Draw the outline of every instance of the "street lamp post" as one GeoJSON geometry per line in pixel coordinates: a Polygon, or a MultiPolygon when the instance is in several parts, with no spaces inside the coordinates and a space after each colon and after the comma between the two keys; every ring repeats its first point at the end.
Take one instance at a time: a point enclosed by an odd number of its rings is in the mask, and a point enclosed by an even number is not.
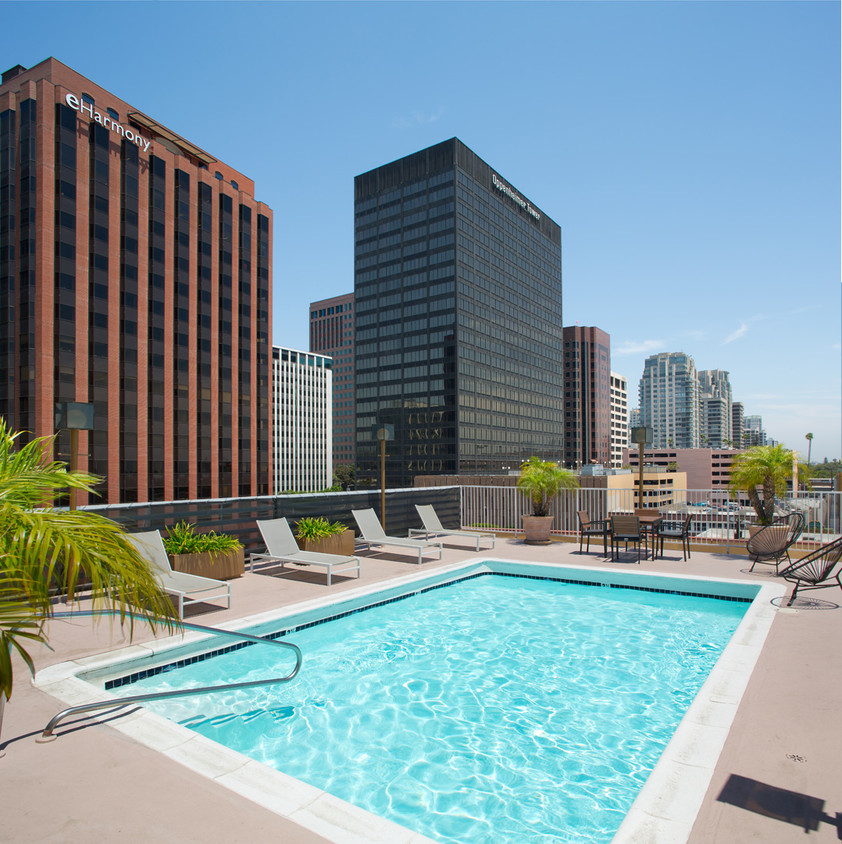
{"type": "Polygon", "coordinates": [[[379,440],[380,444],[380,476],[381,498],[381,524],[385,532],[386,529],[385,487],[386,489],[385,474],[386,440],[394,440],[394,425],[384,424],[376,424],[372,426],[372,432],[375,439],[379,440]]]}
{"type": "Polygon", "coordinates": [[[643,477],[644,455],[644,446],[652,443],[652,429],[645,427],[633,427],[631,431],[631,436],[632,442],[638,443],[639,457],[638,496],[638,507],[642,509],[644,505],[643,498],[643,477]]]}
{"type": "MultiPolygon", "coordinates": [[[[70,431],[71,449],[69,469],[71,473],[77,471],[79,451],[79,430],[94,430],[94,404],[87,402],[64,402],[56,404],[56,429],[66,429],[70,431]]],[[[69,509],[76,510],[76,489],[72,486],[69,491],[69,509]]]]}

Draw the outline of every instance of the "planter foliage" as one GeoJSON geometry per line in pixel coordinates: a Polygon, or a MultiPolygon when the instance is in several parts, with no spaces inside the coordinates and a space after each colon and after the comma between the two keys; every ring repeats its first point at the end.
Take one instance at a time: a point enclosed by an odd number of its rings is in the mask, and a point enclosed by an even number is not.
{"type": "Polygon", "coordinates": [[[163,540],[165,549],[169,555],[178,555],[200,553],[225,553],[242,549],[242,545],[236,537],[211,531],[207,533],[196,533],[194,526],[185,521],[181,521],[172,527],[168,528],[167,536],[163,540]]]}
{"type": "Polygon", "coordinates": [[[336,535],[341,534],[347,529],[346,525],[340,522],[329,522],[323,517],[304,517],[299,519],[296,525],[296,538],[300,540],[315,540],[324,539],[336,535]]]}
{"type": "Polygon", "coordinates": [[[571,472],[558,466],[555,462],[545,461],[533,456],[523,463],[520,476],[517,483],[517,488],[528,496],[532,504],[532,516],[548,516],[551,502],[559,493],[563,489],[574,489],[578,487],[578,482],[575,475],[571,472]]]}

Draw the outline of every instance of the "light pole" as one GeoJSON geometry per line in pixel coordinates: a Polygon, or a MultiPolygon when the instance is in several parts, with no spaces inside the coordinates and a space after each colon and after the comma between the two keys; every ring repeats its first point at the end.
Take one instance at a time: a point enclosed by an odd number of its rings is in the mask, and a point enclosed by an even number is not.
{"type": "Polygon", "coordinates": [[[372,432],[375,439],[379,440],[380,444],[380,476],[381,498],[381,524],[385,532],[386,529],[385,487],[386,489],[385,475],[386,440],[394,440],[394,425],[384,424],[376,424],[372,426],[372,432]]]}
{"type": "Polygon", "coordinates": [[[643,509],[643,477],[644,455],[644,446],[652,443],[652,429],[645,427],[633,427],[631,431],[631,440],[638,444],[639,456],[638,495],[638,507],[643,509]]]}
{"type": "MultiPolygon", "coordinates": [[[[56,421],[55,428],[60,429],[66,429],[70,431],[71,449],[69,469],[72,474],[77,470],[79,450],[79,430],[94,430],[94,404],[87,402],[65,402],[56,404],[56,421]]],[[[73,486],[69,489],[69,510],[76,510],[76,490],[73,486]]]]}

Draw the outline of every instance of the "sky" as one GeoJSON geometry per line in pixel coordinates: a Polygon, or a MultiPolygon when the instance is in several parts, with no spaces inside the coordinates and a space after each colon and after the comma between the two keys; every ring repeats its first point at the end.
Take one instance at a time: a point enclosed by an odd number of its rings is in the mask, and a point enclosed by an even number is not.
{"type": "Polygon", "coordinates": [[[840,278],[840,3],[834,2],[285,2],[0,2],[0,65],[29,67],[52,55],[256,182],[256,194],[274,213],[274,343],[307,350],[309,302],[353,291],[353,177],[456,135],[562,228],[563,325],[596,325],[611,335],[611,367],[628,379],[632,408],[646,356],[660,352],[687,352],[698,369],[729,370],[734,400],[743,402],[746,415],[761,415],[768,435],[805,455],[811,431],[813,461],[842,457],[842,288],[840,278]]]}

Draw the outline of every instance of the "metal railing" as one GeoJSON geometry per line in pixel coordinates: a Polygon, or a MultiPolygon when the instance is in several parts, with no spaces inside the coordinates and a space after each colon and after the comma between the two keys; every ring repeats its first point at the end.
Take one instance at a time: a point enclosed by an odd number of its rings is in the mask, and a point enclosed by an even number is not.
{"type": "MultiPolygon", "coordinates": [[[[213,686],[164,691],[111,699],[106,701],[96,701],[69,707],[59,712],[50,720],[37,740],[44,741],[54,739],[53,731],[59,723],[71,715],[105,709],[121,708],[131,704],[163,699],[210,693],[221,691],[229,691],[290,681],[298,674],[302,661],[302,655],[300,649],[292,643],[258,637],[241,632],[182,622],[184,628],[217,635],[230,636],[255,644],[268,644],[278,646],[292,650],[295,655],[295,666],[287,676],[217,685],[213,686]]],[[[56,614],[53,618],[62,618],[86,616],[116,615],[120,613],[109,611],[80,611],[80,612],[56,614]]]]}
{"type": "MultiPolygon", "coordinates": [[[[691,513],[691,540],[693,544],[725,546],[726,552],[741,552],[749,535],[749,528],[759,523],[746,495],[735,501],[726,490],[679,490],[666,487],[644,490],[644,507],[660,510],[667,521],[679,521],[691,513]]],[[[500,486],[463,486],[461,490],[461,523],[464,528],[482,528],[498,532],[515,534],[522,530],[521,515],[531,513],[531,505],[528,498],[514,487],[500,486]]],[[[554,518],[552,536],[579,536],[578,511],[585,510],[592,520],[607,519],[613,513],[633,513],[638,504],[635,489],[612,489],[581,488],[574,490],[565,490],[552,502],[550,513],[554,518]]],[[[809,551],[842,535],[842,492],[805,491],[776,498],[775,515],[780,517],[796,509],[805,515],[805,530],[795,547],[809,551]]]]}

